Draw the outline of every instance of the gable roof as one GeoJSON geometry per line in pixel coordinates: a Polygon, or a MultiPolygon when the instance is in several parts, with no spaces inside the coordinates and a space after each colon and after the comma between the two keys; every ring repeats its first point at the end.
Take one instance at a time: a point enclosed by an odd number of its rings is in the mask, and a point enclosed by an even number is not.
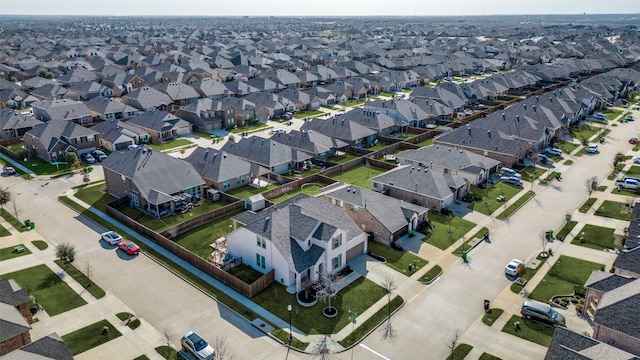
{"type": "Polygon", "coordinates": [[[307,122],[303,123],[300,129],[303,130],[314,130],[327,136],[349,142],[360,140],[376,134],[376,132],[355,122],[347,121],[342,117],[334,117],[331,119],[325,120],[317,118],[314,118],[307,122]]]}
{"type": "Polygon", "coordinates": [[[481,170],[494,168],[501,163],[496,160],[462,149],[455,149],[448,146],[432,145],[413,150],[407,150],[395,156],[401,160],[405,159],[424,164],[424,166],[433,165],[447,169],[458,170],[476,174],[481,170]]]}
{"type": "Polygon", "coordinates": [[[340,140],[332,138],[318,132],[309,130],[307,131],[299,131],[293,130],[288,133],[277,133],[272,136],[272,140],[313,155],[322,154],[332,150],[337,150],[348,146],[348,144],[340,140]]]}
{"type": "Polygon", "coordinates": [[[637,279],[603,294],[598,304],[594,319],[595,323],[640,340],[640,279],[637,279]]]}
{"type": "Polygon", "coordinates": [[[217,183],[232,179],[249,174],[265,174],[269,171],[233,155],[222,152],[217,150],[205,148],[198,146],[185,160],[193,165],[200,175],[204,178],[217,183]]]}
{"type": "Polygon", "coordinates": [[[168,131],[172,128],[177,127],[183,127],[190,126],[190,123],[172,114],[168,111],[153,109],[155,110],[147,111],[131,119],[126,122],[143,128],[150,129],[159,132],[168,131]]]}
{"type": "Polygon", "coordinates": [[[638,358],[632,354],[579,333],[570,330],[564,327],[556,327],[554,334],[544,359],[547,360],[597,360],[601,359],[618,360],[636,360],[638,358]]]}
{"type": "Polygon", "coordinates": [[[298,162],[311,159],[312,156],[275,141],[257,136],[253,136],[249,138],[242,138],[236,143],[230,142],[226,142],[223,146],[221,150],[237,156],[265,167],[270,168],[285,163],[294,162],[298,162]]]}
{"type": "Polygon", "coordinates": [[[30,128],[37,125],[43,124],[43,122],[36,119],[32,116],[27,116],[16,111],[10,108],[5,108],[0,111],[0,127],[3,131],[8,130],[15,130],[19,129],[30,128]]]}
{"type": "Polygon", "coordinates": [[[517,154],[519,150],[526,148],[526,141],[517,139],[512,136],[499,131],[492,131],[488,129],[476,126],[472,123],[471,125],[463,126],[440,135],[435,138],[435,142],[453,145],[456,145],[511,155],[517,154]]]}
{"type": "Polygon", "coordinates": [[[100,134],[93,130],[65,120],[52,120],[35,126],[26,133],[40,140],[45,147],[47,147],[47,151],[53,148],[58,141],[64,139],[69,139],[81,137],[96,136],[100,134]]]}
{"type": "Polygon", "coordinates": [[[373,181],[385,184],[414,193],[427,195],[433,198],[440,199],[445,199],[453,194],[459,188],[465,185],[466,181],[462,177],[437,171],[432,171],[426,168],[417,167],[406,165],[397,167],[371,179],[373,181]]]}
{"type": "Polygon", "coordinates": [[[0,302],[14,306],[18,306],[25,303],[28,303],[30,300],[27,290],[20,287],[15,280],[11,279],[2,279],[0,282],[0,302]]]}

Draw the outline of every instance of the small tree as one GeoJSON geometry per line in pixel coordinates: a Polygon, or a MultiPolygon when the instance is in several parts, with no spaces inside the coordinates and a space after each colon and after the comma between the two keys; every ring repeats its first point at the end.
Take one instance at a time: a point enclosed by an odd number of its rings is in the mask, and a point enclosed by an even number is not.
{"type": "Polygon", "coordinates": [[[61,243],[63,244],[59,244],[56,248],[56,257],[69,263],[74,261],[75,259],[75,247],[72,245],[68,243],[61,243]]]}
{"type": "Polygon", "coordinates": [[[21,210],[16,201],[14,200],[16,199],[12,199],[13,201],[11,202],[12,206],[13,214],[16,220],[19,220],[20,217],[19,216],[21,212],[21,210]]]}
{"type": "Polygon", "coordinates": [[[171,352],[171,344],[174,338],[175,338],[175,334],[171,328],[165,328],[163,331],[163,340],[167,347],[167,354],[164,355],[168,358],[171,352]]]}
{"type": "Polygon", "coordinates": [[[12,195],[8,189],[6,188],[0,188],[0,208],[4,213],[4,205],[11,201],[12,197],[12,195]]]}
{"type": "Polygon", "coordinates": [[[326,302],[328,302],[328,306],[323,310],[323,315],[326,310],[326,314],[334,314],[337,310],[331,305],[331,301],[338,293],[338,289],[342,283],[344,279],[342,276],[335,275],[331,276],[331,275],[324,276],[321,274],[319,279],[321,286],[320,290],[317,291],[316,295],[319,300],[326,302]]]}
{"type": "Polygon", "coordinates": [[[392,293],[397,287],[394,278],[390,276],[386,276],[382,282],[382,287],[386,290],[388,299],[388,318],[385,325],[382,329],[382,334],[383,339],[387,340],[392,340],[396,337],[395,330],[391,323],[391,297],[392,293]]]}
{"type": "Polygon", "coordinates": [[[597,184],[597,177],[594,176],[586,180],[585,181],[585,186],[588,192],[590,198],[597,184]]]}
{"type": "Polygon", "coordinates": [[[222,337],[216,336],[211,344],[215,351],[214,360],[233,360],[234,356],[231,351],[231,348],[228,341],[226,337],[222,337]]]}
{"type": "Polygon", "coordinates": [[[625,155],[620,152],[619,152],[615,154],[613,160],[613,165],[614,169],[621,163],[625,162],[626,160],[626,159],[625,155]]]}
{"type": "Polygon", "coordinates": [[[236,142],[235,136],[232,134],[230,134],[229,137],[229,142],[236,142]]]}
{"type": "Polygon", "coordinates": [[[65,155],[65,160],[70,167],[75,167],[79,165],[79,162],[77,154],[74,152],[67,152],[65,155]]]}
{"type": "Polygon", "coordinates": [[[447,345],[447,346],[450,350],[450,355],[447,359],[454,359],[454,352],[456,348],[458,345],[460,337],[460,330],[456,330],[454,334],[450,339],[447,345]]]}

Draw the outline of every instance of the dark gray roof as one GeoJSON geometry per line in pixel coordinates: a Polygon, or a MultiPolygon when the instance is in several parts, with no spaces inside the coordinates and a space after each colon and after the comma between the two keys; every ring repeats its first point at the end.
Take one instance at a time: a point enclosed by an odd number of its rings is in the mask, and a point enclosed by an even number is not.
{"type": "Polygon", "coordinates": [[[376,132],[361,125],[355,122],[347,121],[339,116],[326,120],[315,118],[303,124],[300,129],[306,131],[310,130],[317,131],[327,136],[349,142],[363,139],[376,134],[376,132]]]}
{"type": "Polygon", "coordinates": [[[167,131],[174,127],[184,127],[189,126],[188,122],[182,119],[181,119],[167,111],[155,109],[157,110],[145,111],[144,113],[130,119],[127,123],[133,124],[142,128],[149,129],[160,132],[163,131],[167,131]]]}
{"type": "Polygon", "coordinates": [[[31,106],[41,108],[48,113],[51,119],[58,119],[62,120],[71,119],[78,119],[87,116],[91,116],[92,114],[88,107],[83,102],[67,99],[62,99],[58,100],[48,100],[36,102],[31,106]]]}
{"type": "Polygon", "coordinates": [[[259,168],[251,163],[233,155],[221,151],[201,147],[197,147],[185,160],[193,165],[200,175],[204,178],[217,183],[233,179],[240,176],[249,174],[256,170],[261,173],[267,173],[268,169],[259,168]]]}
{"type": "Polygon", "coordinates": [[[91,99],[86,102],[87,107],[91,110],[97,113],[102,114],[111,114],[124,113],[135,112],[139,110],[126,104],[111,98],[99,96],[91,99]]]}
{"type": "Polygon", "coordinates": [[[14,280],[10,279],[2,279],[0,282],[0,302],[14,306],[17,306],[26,303],[30,302],[29,296],[27,290],[20,287],[14,280]]]}
{"type": "Polygon", "coordinates": [[[622,333],[634,338],[640,339],[640,279],[634,281],[616,288],[604,294],[600,300],[594,318],[594,322],[600,325],[622,333]]]}
{"type": "Polygon", "coordinates": [[[622,276],[617,274],[601,271],[593,271],[589,278],[585,284],[585,287],[592,288],[603,292],[607,292],[629,283],[635,280],[634,278],[622,276]]]}
{"type": "Polygon", "coordinates": [[[502,132],[476,126],[473,124],[471,125],[463,126],[454,130],[445,133],[435,138],[435,141],[444,144],[456,145],[511,155],[517,154],[518,150],[524,147],[526,143],[522,140],[516,139],[511,135],[502,132]]]}
{"type": "Polygon", "coordinates": [[[433,165],[447,169],[464,171],[477,174],[482,169],[490,169],[495,167],[501,163],[496,160],[462,149],[458,149],[448,146],[432,145],[413,150],[408,150],[396,155],[399,160],[410,160],[416,163],[421,163],[427,166],[433,165]]]}
{"type": "Polygon", "coordinates": [[[36,119],[32,116],[27,116],[23,114],[19,113],[14,110],[10,108],[5,108],[0,111],[0,129],[5,130],[15,130],[19,129],[30,128],[36,125],[43,124],[43,122],[36,119]]]}
{"type": "Polygon", "coordinates": [[[578,352],[593,346],[597,345],[599,341],[575,332],[563,327],[556,327],[552,340],[544,359],[547,360],[574,360],[591,359],[578,354],[578,352]]]}
{"type": "Polygon", "coordinates": [[[123,152],[114,152],[102,163],[103,167],[132,180],[141,192],[145,199],[153,198],[158,193],[167,196],[176,194],[190,188],[204,185],[204,181],[193,166],[184,160],[178,159],[158,151],[152,151],[146,147],[141,147],[136,149],[123,152]]]}
{"type": "Polygon", "coordinates": [[[633,249],[625,249],[619,253],[616,259],[614,266],[616,269],[625,270],[636,274],[640,274],[640,246],[633,249]]]}
{"type": "Polygon", "coordinates": [[[122,97],[122,102],[132,106],[141,110],[144,110],[170,104],[172,103],[172,99],[166,94],[153,88],[144,87],[135,90],[122,97]]]}
{"type": "Polygon", "coordinates": [[[59,140],[76,138],[88,136],[96,136],[100,134],[95,131],[65,120],[51,120],[46,123],[34,126],[34,127],[26,133],[34,136],[34,137],[39,138],[43,145],[47,147],[48,152],[59,140]]]}
{"type": "Polygon", "coordinates": [[[426,195],[438,199],[445,199],[466,183],[462,177],[437,171],[432,171],[422,167],[405,165],[398,167],[371,179],[373,181],[385,184],[414,193],[426,195]]]}
{"type": "Polygon", "coordinates": [[[274,167],[284,163],[305,161],[312,158],[312,156],[275,141],[257,136],[253,136],[249,138],[241,138],[237,143],[231,142],[226,142],[223,146],[221,150],[237,156],[246,160],[268,168],[274,167]]]}
{"type": "Polygon", "coordinates": [[[0,343],[19,335],[28,332],[31,328],[23,316],[14,306],[0,302],[0,343]]]}
{"type": "Polygon", "coordinates": [[[53,333],[22,347],[20,350],[29,353],[40,355],[51,359],[60,360],[73,360],[73,357],[64,342],[57,333],[53,333]]]}
{"type": "Polygon", "coordinates": [[[272,136],[272,140],[313,155],[317,155],[325,153],[332,150],[338,150],[348,146],[348,144],[340,140],[329,137],[316,131],[300,131],[292,130],[291,132],[275,134],[272,136]]]}
{"type": "Polygon", "coordinates": [[[334,184],[325,191],[322,192],[325,196],[343,201],[343,202],[357,206],[364,211],[368,212],[379,222],[392,233],[396,232],[407,225],[410,218],[415,214],[425,214],[428,210],[427,208],[387,196],[378,192],[368,190],[345,184],[340,185],[334,184]]]}

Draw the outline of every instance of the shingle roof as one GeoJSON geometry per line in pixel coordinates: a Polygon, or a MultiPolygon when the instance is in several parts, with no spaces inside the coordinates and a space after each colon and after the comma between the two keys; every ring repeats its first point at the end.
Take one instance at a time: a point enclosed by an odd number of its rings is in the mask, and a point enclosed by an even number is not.
{"type": "Polygon", "coordinates": [[[635,280],[634,278],[626,277],[611,273],[602,271],[593,271],[589,278],[585,284],[585,287],[592,288],[603,292],[607,292],[617,288],[635,280]]]}
{"type": "Polygon", "coordinates": [[[47,148],[48,152],[56,143],[64,138],[69,139],[87,136],[96,136],[100,134],[95,131],[65,120],[51,120],[46,123],[35,126],[30,130],[27,133],[39,139],[47,148]]]}
{"type": "Polygon", "coordinates": [[[452,195],[455,191],[466,183],[462,177],[431,170],[417,166],[410,166],[408,165],[395,168],[370,180],[385,184],[414,193],[423,194],[436,199],[445,199],[452,195]]]}
{"type": "Polygon", "coordinates": [[[361,125],[355,122],[347,121],[341,117],[334,117],[334,118],[326,120],[315,118],[310,121],[306,122],[301,126],[300,130],[315,130],[327,136],[349,142],[351,142],[369,137],[376,134],[376,132],[361,125]]]}
{"type": "Polygon", "coordinates": [[[29,344],[22,347],[20,350],[24,352],[38,355],[57,360],[73,360],[73,357],[66,345],[57,333],[52,333],[29,344]]]}
{"type": "Polygon", "coordinates": [[[185,160],[193,165],[202,177],[211,181],[218,183],[252,173],[257,173],[259,170],[261,174],[269,171],[266,169],[262,168],[262,172],[249,162],[233,155],[220,151],[201,147],[197,147],[185,160]]]}
{"type": "Polygon", "coordinates": [[[433,165],[447,169],[455,170],[459,170],[472,173],[478,173],[480,169],[490,169],[495,167],[501,163],[496,160],[462,149],[455,149],[449,146],[432,145],[413,150],[407,150],[397,155],[397,158],[402,160],[404,159],[427,165],[433,165]]]}
{"type": "Polygon", "coordinates": [[[281,164],[292,162],[297,162],[307,160],[312,158],[312,156],[275,141],[257,136],[247,138],[242,138],[236,143],[228,142],[223,145],[222,150],[235,155],[246,160],[268,168],[274,167],[281,164]]]}
{"type": "Polygon", "coordinates": [[[20,287],[14,280],[10,279],[2,279],[0,282],[0,302],[14,306],[17,306],[26,303],[30,302],[29,296],[27,290],[20,287]]]}
{"type": "Polygon", "coordinates": [[[32,116],[27,116],[23,114],[19,113],[14,110],[10,108],[5,108],[0,111],[0,129],[5,130],[15,130],[19,129],[30,128],[36,125],[43,124],[43,122],[36,119],[32,116]]]}
{"type": "Polygon", "coordinates": [[[524,148],[526,144],[523,140],[516,139],[512,136],[503,132],[475,126],[474,124],[455,129],[436,137],[435,141],[441,143],[462,146],[510,155],[515,155],[520,150],[524,148]]]}
{"type": "Polygon", "coordinates": [[[332,150],[337,150],[348,146],[348,144],[340,140],[332,138],[315,131],[299,131],[293,130],[288,133],[280,133],[272,135],[272,140],[313,155],[317,155],[325,153],[332,150]]]}
{"type": "Polygon", "coordinates": [[[634,281],[616,288],[604,294],[600,300],[594,318],[594,322],[600,325],[622,333],[634,338],[640,339],[640,279],[634,281]]]}
{"type": "Polygon", "coordinates": [[[612,346],[602,343],[597,340],[570,330],[564,327],[556,327],[554,334],[546,354],[544,360],[598,360],[602,359],[617,360],[625,360],[638,359],[635,356],[612,346]]]}
{"type": "Polygon", "coordinates": [[[29,331],[31,328],[23,316],[14,306],[0,302],[0,343],[19,335],[29,331]]]}

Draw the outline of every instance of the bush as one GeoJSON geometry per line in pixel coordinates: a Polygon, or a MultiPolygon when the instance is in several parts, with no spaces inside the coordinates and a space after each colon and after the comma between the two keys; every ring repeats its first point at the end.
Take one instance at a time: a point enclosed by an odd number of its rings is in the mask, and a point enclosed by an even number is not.
{"type": "Polygon", "coordinates": [[[586,293],[586,289],[584,287],[577,285],[575,286],[574,287],[574,294],[577,296],[584,297],[586,293]]]}
{"type": "Polygon", "coordinates": [[[56,248],[56,257],[67,262],[73,262],[75,258],[75,247],[72,245],[68,243],[61,243],[63,244],[59,244],[56,248]]]}

